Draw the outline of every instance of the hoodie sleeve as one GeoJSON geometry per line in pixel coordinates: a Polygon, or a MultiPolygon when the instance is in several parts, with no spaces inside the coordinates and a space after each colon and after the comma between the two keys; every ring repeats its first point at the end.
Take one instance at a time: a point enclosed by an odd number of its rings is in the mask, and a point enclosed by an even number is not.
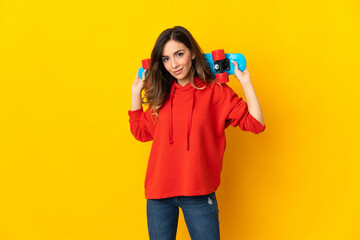
{"type": "Polygon", "coordinates": [[[144,112],[142,106],[140,109],[132,111],[130,109],[128,112],[129,117],[130,129],[131,132],[135,138],[136,139],[142,142],[146,142],[152,140],[156,125],[156,122],[154,123],[150,116],[150,107],[144,112]]]}
{"type": "Polygon", "coordinates": [[[249,131],[253,133],[257,134],[264,131],[266,127],[264,124],[264,126],[250,114],[248,110],[247,103],[240,97],[226,84],[222,84],[222,92],[221,105],[224,106],[223,111],[225,118],[225,129],[230,125],[234,127],[239,126],[241,130],[245,131],[249,131]]]}

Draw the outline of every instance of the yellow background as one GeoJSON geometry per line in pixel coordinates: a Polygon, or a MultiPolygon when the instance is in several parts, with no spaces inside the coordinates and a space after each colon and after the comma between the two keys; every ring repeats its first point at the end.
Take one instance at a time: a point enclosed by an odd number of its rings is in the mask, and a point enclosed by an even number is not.
{"type": "MultiPolygon", "coordinates": [[[[0,240],[80,240],[147,239],[146,202],[143,190],[147,159],[152,144],[137,142],[130,133],[127,112],[130,108],[131,85],[142,59],[149,57],[157,37],[164,29],[179,25],[188,28],[205,52],[221,48],[228,52],[238,52],[245,55],[255,90],[260,101],[267,129],[258,136],[230,126],[226,131],[227,141],[221,184],[216,193],[220,212],[220,228],[222,239],[273,240],[360,240],[360,181],[359,126],[360,2],[355,0],[329,1],[164,1],[89,1],[81,0],[35,1],[2,0],[0,6],[0,240]]],[[[181,211],[177,239],[190,239],[181,211]]],[[[243,98],[243,93],[239,82],[232,75],[229,85],[243,98]]]]}

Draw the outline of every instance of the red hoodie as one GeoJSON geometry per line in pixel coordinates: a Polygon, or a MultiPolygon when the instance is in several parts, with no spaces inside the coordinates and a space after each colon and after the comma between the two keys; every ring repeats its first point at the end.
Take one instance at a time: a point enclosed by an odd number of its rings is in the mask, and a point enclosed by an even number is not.
{"type": "Polygon", "coordinates": [[[206,89],[200,90],[196,89],[189,83],[182,87],[174,80],[171,88],[170,97],[159,110],[159,117],[154,123],[150,116],[149,107],[144,113],[143,108],[128,112],[131,132],[136,139],[143,142],[153,140],[147,167],[145,182],[145,198],[150,199],[156,199],[177,196],[185,196],[204,195],[215,191],[220,184],[223,156],[226,144],[225,130],[230,124],[234,127],[238,126],[245,131],[250,131],[257,134],[265,130],[265,127],[248,112],[247,103],[240,98],[227,84],[219,84],[215,82],[207,84],[196,76],[194,82],[195,86],[206,89]]]}

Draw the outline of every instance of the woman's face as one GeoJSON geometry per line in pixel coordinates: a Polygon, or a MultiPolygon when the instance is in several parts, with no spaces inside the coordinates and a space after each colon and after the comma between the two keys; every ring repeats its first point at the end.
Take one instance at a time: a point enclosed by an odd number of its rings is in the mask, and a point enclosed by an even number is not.
{"type": "Polygon", "coordinates": [[[162,56],[162,61],[167,71],[174,77],[178,80],[189,80],[187,78],[191,67],[192,61],[195,57],[195,55],[191,53],[189,49],[182,43],[178,42],[174,40],[169,40],[165,45],[163,49],[162,56]]]}

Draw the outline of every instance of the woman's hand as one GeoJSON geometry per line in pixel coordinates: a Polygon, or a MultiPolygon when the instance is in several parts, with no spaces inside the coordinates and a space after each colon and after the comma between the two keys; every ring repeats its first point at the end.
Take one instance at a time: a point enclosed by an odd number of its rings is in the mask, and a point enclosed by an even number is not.
{"type": "Polygon", "coordinates": [[[247,66],[243,72],[239,71],[238,65],[235,61],[231,61],[235,66],[234,76],[240,81],[245,96],[246,102],[247,100],[248,109],[251,115],[264,126],[264,122],[262,114],[262,111],[258,100],[254,89],[251,83],[250,76],[250,74],[247,68],[247,66]]]}
{"type": "Polygon", "coordinates": [[[142,74],[142,79],[140,79],[139,75],[138,77],[139,69],[141,68],[138,68],[135,79],[133,83],[131,89],[132,87],[132,92],[135,93],[141,93],[141,92],[145,85],[145,77],[147,70],[145,69],[142,74]]]}
{"type": "Polygon", "coordinates": [[[238,67],[238,63],[237,62],[232,60],[231,62],[233,63],[235,67],[234,71],[234,75],[240,82],[242,86],[244,86],[252,81],[250,79],[250,74],[246,66],[245,70],[242,72],[240,71],[238,67]]]}
{"type": "Polygon", "coordinates": [[[140,68],[138,68],[136,76],[134,81],[132,85],[131,104],[131,111],[134,111],[142,108],[142,103],[141,92],[145,85],[145,75],[147,71],[145,69],[142,75],[142,79],[140,79],[138,75],[139,71],[140,68]]]}

